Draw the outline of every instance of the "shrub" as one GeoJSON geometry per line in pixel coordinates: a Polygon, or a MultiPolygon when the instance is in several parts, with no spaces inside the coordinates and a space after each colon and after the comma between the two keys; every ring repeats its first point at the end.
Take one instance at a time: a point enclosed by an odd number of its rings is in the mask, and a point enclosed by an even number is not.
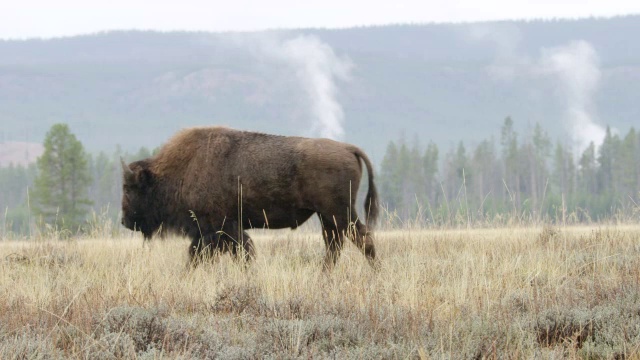
{"type": "Polygon", "coordinates": [[[264,308],[261,297],[260,290],[254,286],[242,285],[231,285],[221,290],[216,297],[211,308],[212,312],[223,313],[229,313],[240,314],[246,312],[254,314],[260,314],[264,308]]]}
{"type": "Polygon", "coordinates": [[[0,338],[0,359],[64,359],[64,356],[63,352],[55,348],[51,342],[44,336],[28,332],[15,335],[5,335],[0,338]]]}

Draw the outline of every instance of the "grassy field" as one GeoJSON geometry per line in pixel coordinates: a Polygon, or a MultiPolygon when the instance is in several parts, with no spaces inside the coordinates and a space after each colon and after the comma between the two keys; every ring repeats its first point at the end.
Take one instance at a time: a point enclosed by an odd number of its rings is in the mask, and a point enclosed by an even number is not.
{"type": "Polygon", "coordinates": [[[186,266],[188,240],[176,238],[156,241],[144,248],[140,237],[125,235],[115,238],[91,238],[74,240],[0,241],[0,358],[84,358],[89,359],[154,358],[386,358],[465,359],[498,358],[640,358],[640,227],[624,226],[449,230],[402,230],[378,232],[376,242],[381,268],[375,272],[352,244],[347,245],[333,273],[323,273],[320,268],[324,250],[319,233],[304,230],[253,232],[258,258],[246,269],[227,256],[189,271],[186,266]]]}

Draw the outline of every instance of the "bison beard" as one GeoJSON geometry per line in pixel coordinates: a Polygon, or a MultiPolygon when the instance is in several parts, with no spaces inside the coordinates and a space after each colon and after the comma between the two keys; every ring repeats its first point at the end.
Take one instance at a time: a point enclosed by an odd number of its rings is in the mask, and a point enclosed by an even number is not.
{"type": "Polygon", "coordinates": [[[326,249],[324,268],[328,270],[334,266],[340,254],[345,236],[349,237],[364,254],[371,265],[375,265],[375,251],[371,229],[378,215],[378,199],[373,177],[372,166],[367,156],[356,146],[331,140],[280,136],[240,131],[219,127],[202,127],[182,130],[167,142],[156,156],[129,164],[123,163],[123,225],[129,229],[141,231],[147,241],[156,233],[175,232],[183,233],[192,239],[189,251],[191,264],[197,264],[205,256],[229,251],[234,257],[249,260],[254,257],[254,245],[244,228],[296,228],[316,213],[320,217],[326,249]],[[362,161],[368,169],[368,190],[365,200],[366,226],[355,212],[355,199],[362,174],[362,161]]]}

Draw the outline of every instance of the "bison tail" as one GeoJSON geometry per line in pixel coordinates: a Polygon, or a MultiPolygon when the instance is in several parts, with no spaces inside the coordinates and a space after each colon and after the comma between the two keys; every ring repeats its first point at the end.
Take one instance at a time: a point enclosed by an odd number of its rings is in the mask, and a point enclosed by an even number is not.
{"type": "Polygon", "coordinates": [[[374,180],[373,168],[371,163],[369,159],[365,153],[361,149],[356,148],[354,152],[358,159],[364,161],[367,168],[368,178],[368,191],[365,200],[365,208],[366,222],[368,226],[373,226],[377,221],[379,213],[379,206],[378,195],[374,180]]]}

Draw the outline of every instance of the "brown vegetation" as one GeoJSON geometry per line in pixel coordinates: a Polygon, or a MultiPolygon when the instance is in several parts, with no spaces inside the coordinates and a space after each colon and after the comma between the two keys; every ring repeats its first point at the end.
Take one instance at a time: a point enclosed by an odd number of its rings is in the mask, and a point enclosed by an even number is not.
{"type": "Polygon", "coordinates": [[[480,358],[638,358],[640,347],[640,227],[611,226],[600,228],[518,228],[459,230],[391,230],[378,232],[379,271],[370,268],[355,246],[348,246],[332,274],[319,272],[323,247],[321,236],[304,228],[294,231],[252,232],[259,257],[247,269],[226,257],[191,270],[184,269],[186,239],[170,238],[143,247],[140,237],[92,238],[70,241],[0,241],[0,358],[263,358],[480,358]]]}

